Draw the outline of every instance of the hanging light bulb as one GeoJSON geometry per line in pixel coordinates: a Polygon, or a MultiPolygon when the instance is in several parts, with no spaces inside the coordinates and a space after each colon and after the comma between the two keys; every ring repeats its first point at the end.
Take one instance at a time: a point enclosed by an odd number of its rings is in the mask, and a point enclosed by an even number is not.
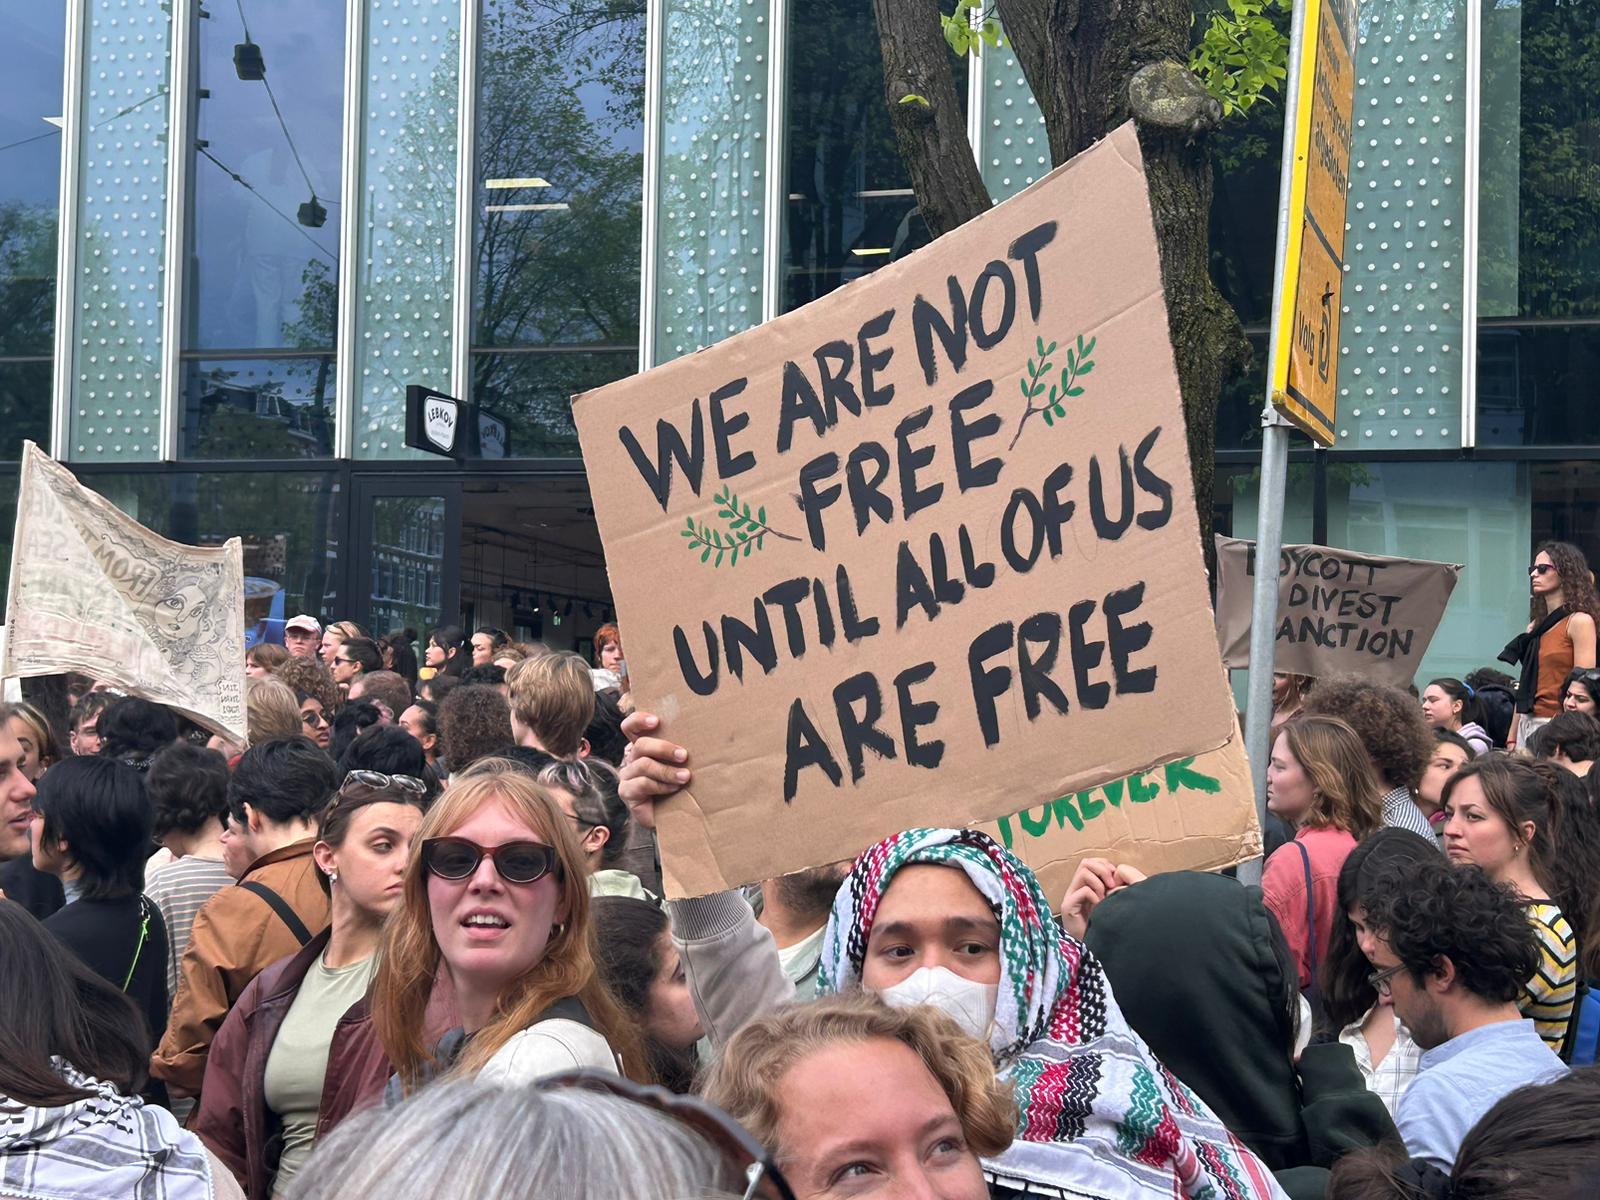
{"type": "Polygon", "coordinates": [[[326,223],[328,212],[313,193],[308,201],[299,205],[297,213],[298,222],[302,225],[311,228],[320,228],[326,223]]]}

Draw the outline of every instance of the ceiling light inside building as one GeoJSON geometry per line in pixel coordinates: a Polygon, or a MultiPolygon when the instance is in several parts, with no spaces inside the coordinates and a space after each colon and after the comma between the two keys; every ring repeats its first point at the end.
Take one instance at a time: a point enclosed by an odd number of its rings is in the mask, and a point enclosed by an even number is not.
{"type": "Polygon", "coordinates": [[[559,211],[570,209],[569,203],[522,204],[490,205],[486,206],[486,212],[505,212],[509,213],[524,212],[559,211]]]}
{"type": "Polygon", "coordinates": [[[861,257],[865,257],[887,255],[892,253],[892,247],[868,247],[864,248],[854,248],[851,254],[861,257]]]}
{"type": "Polygon", "coordinates": [[[494,189],[498,190],[524,188],[543,188],[552,186],[549,182],[540,177],[517,177],[511,178],[488,179],[484,186],[488,189],[494,189]]]}

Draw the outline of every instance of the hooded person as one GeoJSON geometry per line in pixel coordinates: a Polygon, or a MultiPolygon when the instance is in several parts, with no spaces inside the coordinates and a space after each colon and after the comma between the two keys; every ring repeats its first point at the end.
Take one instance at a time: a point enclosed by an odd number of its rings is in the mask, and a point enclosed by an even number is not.
{"type": "MultiPolygon", "coordinates": [[[[1263,901],[1260,890],[1217,875],[1178,870],[1115,889],[1094,907],[1083,942],[1101,963],[1128,1021],[1150,1047],[1217,1115],[1232,1132],[1274,1170],[1329,1168],[1348,1150],[1384,1144],[1399,1147],[1398,1133],[1381,1099],[1366,1087],[1350,1047],[1336,1042],[1306,1045],[1296,968],[1284,936],[1263,901]]],[[[1326,1185],[1326,1171],[1279,1178],[1291,1195],[1320,1195],[1326,1185]]]]}
{"type": "Polygon", "coordinates": [[[988,1044],[1000,1076],[1013,1085],[1018,1107],[1018,1139],[1001,1157],[984,1162],[998,1196],[1025,1194],[1039,1185],[1076,1197],[1236,1200],[1284,1195],[1266,1166],[1229,1132],[1208,1105],[1160,1062],[1124,1017],[1101,965],[1083,944],[1064,933],[1034,873],[991,838],[976,830],[917,829],[886,839],[864,853],[839,891],[824,938],[818,994],[868,988],[893,1005],[933,1004],[988,1044]],[[904,969],[930,957],[922,938],[952,942],[958,963],[973,962],[970,974],[927,965],[904,969]],[[915,886],[888,896],[895,882],[915,876],[915,886]],[[928,893],[908,910],[903,898],[916,890],[928,893]],[[999,971],[992,985],[971,977],[993,972],[996,957],[999,971]],[[955,879],[928,867],[960,872],[955,879]]]}

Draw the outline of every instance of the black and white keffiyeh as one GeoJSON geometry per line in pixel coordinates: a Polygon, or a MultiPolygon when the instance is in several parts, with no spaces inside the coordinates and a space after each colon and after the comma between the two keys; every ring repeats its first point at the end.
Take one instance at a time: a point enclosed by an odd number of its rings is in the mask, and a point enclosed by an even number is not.
{"type": "Polygon", "coordinates": [[[197,1136],[180,1128],[171,1113],[120,1094],[113,1085],[81,1073],[58,1057],[53,1061],[61,1077],[72,1086],[94,1090],[93,1096],[62,1106],[45,1108],[26,1105],[0,1094],[0,1195],[21,1200],[106,1200],[109,1196],[131,1200],[212,1200],[213,1188],[210,1162],[197,1136]]]}

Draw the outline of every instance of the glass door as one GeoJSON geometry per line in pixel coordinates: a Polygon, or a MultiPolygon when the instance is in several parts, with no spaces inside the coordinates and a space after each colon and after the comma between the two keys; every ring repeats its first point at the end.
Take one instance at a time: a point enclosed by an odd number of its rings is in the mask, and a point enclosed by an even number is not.
{"type": "Polygon", "coordinates": [[[430,629],[459,620],[459,559],[461,492],[459,483],[356,478],[354,485],[356,522],[355,559],[351,572],[358,619],[377,637],[409,627],[423,640],[430,629]]]}

